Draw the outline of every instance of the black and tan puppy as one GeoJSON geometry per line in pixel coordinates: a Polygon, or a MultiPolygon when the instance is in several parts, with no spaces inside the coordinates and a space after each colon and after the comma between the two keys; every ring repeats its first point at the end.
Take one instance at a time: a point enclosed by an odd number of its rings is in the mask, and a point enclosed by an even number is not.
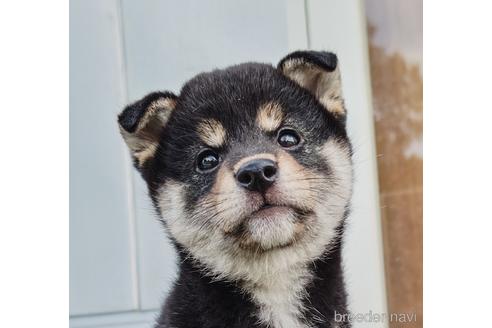
{"type": "Polygon", "coordinates": [[[345,129],[345,112],[336,55],[325,52],[303,51],[293,53],[284,58],[276,68],[265,64],[249,63],[201,74],[190,80],[177,96],[169,92],[156,92],[127,107],[119,116],[120,129],[133,157],[135,165],[147,183],[151,198],[178,252],[180,272],[158,320],[157,327],[190,328],[204,327],[211,328],[267,327],[278,328],[336,327],[334,312],[346,314],[346,298],[341,265],[341,238],[351,195],[352,177],[351,148],[345,129]]]}

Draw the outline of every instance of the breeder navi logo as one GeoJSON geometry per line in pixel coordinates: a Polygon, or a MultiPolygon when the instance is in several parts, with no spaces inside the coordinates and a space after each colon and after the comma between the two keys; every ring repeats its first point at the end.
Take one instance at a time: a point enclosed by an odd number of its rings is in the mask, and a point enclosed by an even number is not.
{"type": "Polygon", "coordinates": [[[339,313],[335,310],[334,319],[335,322],[342,322],[373,323],[379,323],[392,322],[403,323],[416,322],[416,313],[376,313],[371,311],[364,313],[339,313]]]}

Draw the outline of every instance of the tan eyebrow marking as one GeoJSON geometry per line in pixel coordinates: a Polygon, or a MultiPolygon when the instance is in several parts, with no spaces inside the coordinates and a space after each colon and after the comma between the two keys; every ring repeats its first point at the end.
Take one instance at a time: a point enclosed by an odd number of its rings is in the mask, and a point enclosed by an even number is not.
{"type": "Polygon", "coordinates": [[[282,123],[284,115],[281,106],[277,103],[273,102],[269,102],[264,104],[259,108],[256,119],[256,124],[263,130],[267,132],[272,132],[278,129],[282,123]]]}
{"type": "Polygon", "coordinates": [[[226,140],[226,131],[222,124],[218,121],[214,119],[206,119],[201,121],[198,126],[197,131],[202,141],[209,146],[214,147],[219,147],[223,146],[226,140]]]}

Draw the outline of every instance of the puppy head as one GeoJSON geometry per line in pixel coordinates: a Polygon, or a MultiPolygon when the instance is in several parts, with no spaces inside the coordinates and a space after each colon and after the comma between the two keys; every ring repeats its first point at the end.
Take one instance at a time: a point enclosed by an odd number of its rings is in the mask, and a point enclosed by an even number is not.
{"type": "Polygon", "coordinates": [[[311,261],[324,253],[336,236],[337,229],[341,224],[350,199],[352,181],[351,150],[345,129],[345,114],[336,55],[324,52],[295,52],[284,58],[276,68],[269,65],[250,63],[198,75],[183,87],[179,96],[166,92],[153,93],[126,108],[119,116],[120,129],[133,157],[135,165],[147,182],[152,199],[162,219],[176,243],[214,275],[237,279],[260,280],[266,271],[286,269],[290,266],[311,261]]]}

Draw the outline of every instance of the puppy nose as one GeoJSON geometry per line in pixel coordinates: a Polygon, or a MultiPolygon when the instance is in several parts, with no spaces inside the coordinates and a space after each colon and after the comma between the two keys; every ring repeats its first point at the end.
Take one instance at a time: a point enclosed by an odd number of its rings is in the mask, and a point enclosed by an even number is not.
{"type": "Polygon", "coordinates": [[[236,174],[236,178],[240,185],[249,190],[263,192],[275,181],[277,174],[277,166],[275,162],[271,160],[267,159],[256,159],[247,162],[240,167],[236,174]]]}

